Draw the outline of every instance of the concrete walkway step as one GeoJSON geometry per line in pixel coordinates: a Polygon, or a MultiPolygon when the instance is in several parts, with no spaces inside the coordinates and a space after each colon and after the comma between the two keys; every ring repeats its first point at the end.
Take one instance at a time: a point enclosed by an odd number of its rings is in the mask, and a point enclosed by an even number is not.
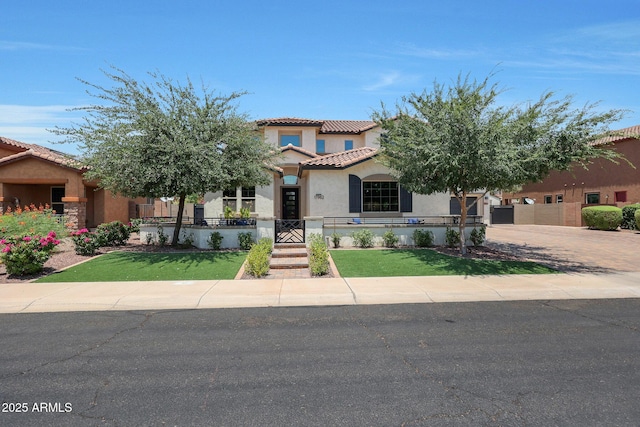
{"type": "Polygon", "coordinates": [[[272,253],[272,257],[275,258],[300,257],[306,257],[308,256],[306,248],[275,248],[272,253]]]}
{"type": "Polygon", "coordinates": [[[309,264],[307,257],[287,257],[285,258],[272,258],[270,264],[270,269],[299,269],[308,268],[309,264]]]}

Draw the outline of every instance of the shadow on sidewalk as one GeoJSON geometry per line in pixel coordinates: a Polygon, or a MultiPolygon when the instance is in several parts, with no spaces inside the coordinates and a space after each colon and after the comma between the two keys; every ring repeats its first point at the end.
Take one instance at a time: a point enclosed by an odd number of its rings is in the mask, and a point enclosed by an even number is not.
{"type": "Polygon", "coordinates": [[[566,257],[556,253],[550,253],[549,248],[545,247],[501,242],[492,242],[488,241],[484,244],[493,249],[501,251],[518,257],[522,259],[536,262],[566,273],[614,273],[620,271],[613,269],[604,267],[571,259],[568,252],[566,257]]]}

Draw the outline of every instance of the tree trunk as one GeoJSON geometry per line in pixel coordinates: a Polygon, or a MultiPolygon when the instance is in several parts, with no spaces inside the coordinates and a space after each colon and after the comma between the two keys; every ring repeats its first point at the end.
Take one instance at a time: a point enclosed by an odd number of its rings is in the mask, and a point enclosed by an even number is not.
{"type": "Polygon", "coordinates": [[[467,253],[465,242],[465,230],[467,215],[467,209],[466,202],[467,196],[466,192],[462,192],[460,199],[459,198],[460,204],[460,209],[461,211],[459,223],[459,245],[460,253],[463,255],[467,253]]]}
{"type": "Polygon", "coordinates": [[[174,229],[172,241],[171,245],[176,246],[178,245],[181,228],[182,224],[183,214],[186,196],[186,194],[179,194],[179,208],[174,229]]]}

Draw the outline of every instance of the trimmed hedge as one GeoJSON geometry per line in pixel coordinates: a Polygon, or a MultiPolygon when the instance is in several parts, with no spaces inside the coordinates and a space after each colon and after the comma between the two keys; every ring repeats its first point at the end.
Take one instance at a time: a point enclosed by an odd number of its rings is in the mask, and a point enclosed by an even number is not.
{"type": "Polygon", "coordinates": [[[246,259],[246,272],[255,277],[262,277],[268,274],[270,267],[270,257],[273,246],[273,241],[268,238],[262,238],[256,243],[252,245],[246,259]]]}
{"type": "Polygon", "coordinates": [[[596,206],[592,207],[586,207],[582,209],[582,217],[585,224],[589,229],[593,229],[609,231],[616,230],[622,222],[622,209],[612,206],[596,206]]]}
{"type": "Polygon", "coordinates": [[[636,225],[635,214],[640,208],[640,202],[635,204],[627,205],[622,208],[622,215],[623,219],[622,221],[621,228],[633,230],[638,229],[636,225]]]}
{"type": "Polygon", "coordinates": [[[329,258],[329,254],[327,246],[320,234],[310,234],[309,257],[309,267],[313,276],[320,276],[328,274],[330,269],[329,258]]]}

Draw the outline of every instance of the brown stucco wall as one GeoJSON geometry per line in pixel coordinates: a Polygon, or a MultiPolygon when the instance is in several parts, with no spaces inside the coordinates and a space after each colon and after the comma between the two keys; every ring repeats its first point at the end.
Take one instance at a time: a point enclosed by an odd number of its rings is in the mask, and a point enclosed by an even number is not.
{"type": "Polygon", "coordinates": [[[640,201],[640,140],[630,139],[616,143],[614,148],[639,169],[634,168],[624,161],[617,164],[601,159],[595,160],[586,170],[576,165],[569,171],[560,172],[554,171],[542,182],[525,185],[519,193],[503,193],[503,200],[517,198],[521,200],[525,197],[533,199],[539,204],[544,204],[544,195],[551,195],[555,204],[557,194],[563,195],[563,203],[585,203],[585,193],[600,193],[600,204],[614,204],[615,191],[627,191],[627,201],[616,203],[619,207],[640,201]]]}

